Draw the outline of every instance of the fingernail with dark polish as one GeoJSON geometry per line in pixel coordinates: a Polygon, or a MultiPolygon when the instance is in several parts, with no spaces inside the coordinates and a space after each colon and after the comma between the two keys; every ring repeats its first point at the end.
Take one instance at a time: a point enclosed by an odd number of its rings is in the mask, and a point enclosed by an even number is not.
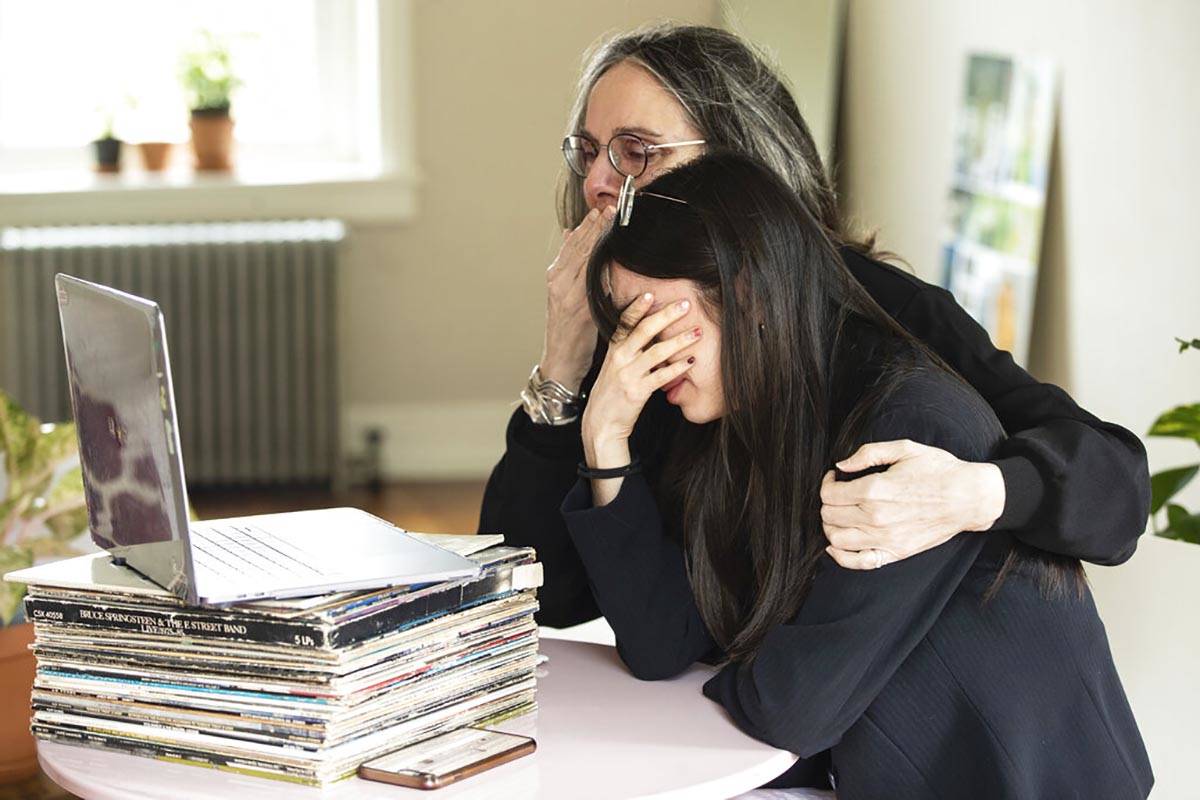
{"type": "Polygon", "coordinates": [[[687,360],[688,365],[689,364],[694,364],[695,360],[695,356],[689,356],[687,360]]]}

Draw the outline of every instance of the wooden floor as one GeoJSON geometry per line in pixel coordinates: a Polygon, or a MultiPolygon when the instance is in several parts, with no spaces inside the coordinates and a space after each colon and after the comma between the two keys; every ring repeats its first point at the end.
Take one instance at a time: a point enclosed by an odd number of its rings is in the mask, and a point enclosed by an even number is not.
{"type": "MultiPolygon", "coordinates": [[[[339,506],[358,507],[410,531],[442,533],[474,533],[477,529],[480,503],[485,485],[483,481],[467,482],[405,483],[384,485],[379,492],[357,489],[338,494],[328,491],[299,491],[292,489],[270,490],[195,490],[188,494],[193,507],[200,519],[208,519],[339,506]]],[[[44,774],[24,783],[0,788],[0,800],[66,800],[75,797],[58,787],[44,774]]]]}
{"type": "Polygon", "coordinates": [[[61,788],[42,772],[27,780],[0,786],[0,800],[78,800],[76,796],[61,788]]]}

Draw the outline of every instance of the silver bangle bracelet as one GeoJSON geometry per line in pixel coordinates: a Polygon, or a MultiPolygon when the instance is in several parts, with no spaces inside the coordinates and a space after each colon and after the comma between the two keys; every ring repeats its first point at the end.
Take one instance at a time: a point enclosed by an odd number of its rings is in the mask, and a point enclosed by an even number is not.
{"type": "Polygon", "coordinates": [[[520,394],[521,401],[526,412],[534,423],[556,426],[566,425],[576,420],[580,415],[583,396],[568,389],[561,383],[543,377],[540,372],[540,365],[535,365],[531,373],[527,384],[520,394]]]}

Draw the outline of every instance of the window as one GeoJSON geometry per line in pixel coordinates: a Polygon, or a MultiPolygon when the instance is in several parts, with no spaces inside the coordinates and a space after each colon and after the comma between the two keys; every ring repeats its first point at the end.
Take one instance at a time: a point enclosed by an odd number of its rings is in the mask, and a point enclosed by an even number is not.
{"type": "MultiPolygon", "coordinates": [[[[125,141],[188,141],[188,112],[179,79],[181,56],[202,30],[209,30],[229,43],[235,72],[245,85],[232,96],[238,170],[301,164],[349,164],[376,170],[381,162],[379,38],[379,5],[369,0],[205,0],[201,2],[163,2],[159,0],[107,0],[101,4],[84,0],[0,0],[0,174],[39,172],[89,171],[93,160],[87,144],[102,134],[106,113],[111,114],[114,134],[125,141]]],[[[186,169],[190,161],[184,144],[175,152],[173,169],[186,169]]],[[[134,153],[125,154],[126,169],[140,167],[134,153]]]]}

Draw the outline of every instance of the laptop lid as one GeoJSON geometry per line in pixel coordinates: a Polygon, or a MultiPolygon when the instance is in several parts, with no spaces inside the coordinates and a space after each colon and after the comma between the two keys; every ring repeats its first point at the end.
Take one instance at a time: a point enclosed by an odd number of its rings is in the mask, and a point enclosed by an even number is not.
{"type": "Polygon", "coordinates": [[[92,540],[166,589],[195,604],[197,596],[188,538],[187,499],[163,317],[156,302],[59,273],[55,279],[73,413],[76,421],[86,501],[92,540]]]}

